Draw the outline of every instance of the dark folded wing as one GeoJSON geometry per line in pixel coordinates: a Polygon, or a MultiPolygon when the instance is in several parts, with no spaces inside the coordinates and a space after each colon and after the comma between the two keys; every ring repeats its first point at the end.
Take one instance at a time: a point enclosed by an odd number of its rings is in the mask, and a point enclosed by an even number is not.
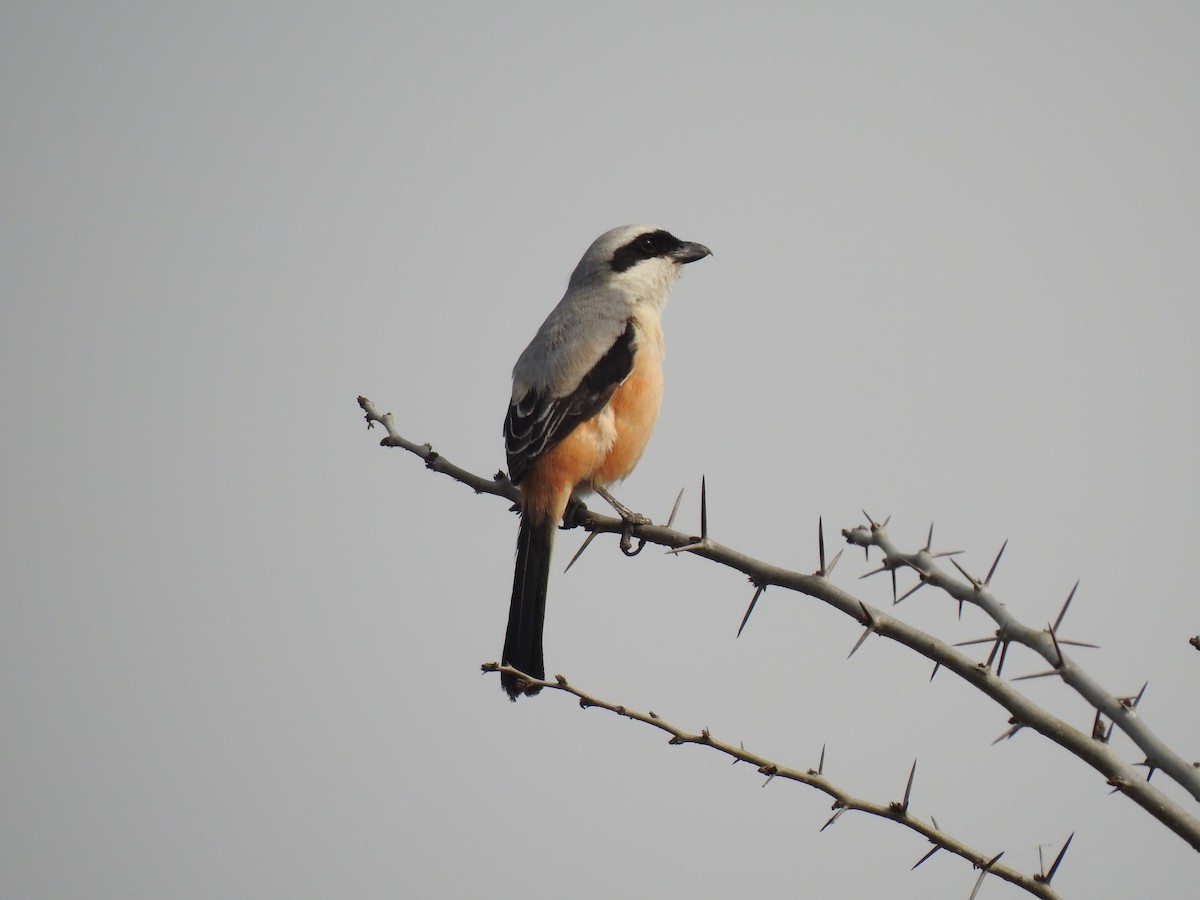
{"type": "Polygon", "coordinates": [[[633,321],[629,320],[624,331],[582,380],[574,392],[562,397],[554,397],[534,389],[509,405],[504,430],[510,481],[518,483],[538,459],[564,439],[581,423],[595,416],[607,403],[617,388],[628,376],[633,368],[636,341],[633,321]]]}

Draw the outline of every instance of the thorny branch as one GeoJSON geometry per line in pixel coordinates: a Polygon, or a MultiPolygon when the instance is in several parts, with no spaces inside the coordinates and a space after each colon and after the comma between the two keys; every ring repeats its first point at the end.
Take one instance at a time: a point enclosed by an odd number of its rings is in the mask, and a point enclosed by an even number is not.
{"type": "MultiPolygon", "coordinates": [[[[898,642],[951,671],[1009,711],[1013,727],[1008,734],[1026,726],[1063,747],[1102,774],[1113,789],[1124,794],[1200,852],[1200,821],[1170,800],[1088,728],[1086,733],[1039,707],[991,668],[991,660],[977,663],[952,646],[865,603],[829,581],[825,562],[816,574],[808,575],[766,563],[711,540],[706,529],[699,537],[658,525],[644,524],[632,529],[633,538],[669,548],[669,552],[688,552],[746,574],[758,589],[776,585],[814,597],[855,619],[866,628],[859,644],[872,633],[898,642]]],[[[1148,757],[1142,764],[1150,770],[1161,769],[1200,801],[1200,770],[1169,750],[1136,712],[1137,698],[1117,697],[1105,691],[1061,651],[1065,642],[1056,635],[1059,622],[1040,631],[1017,622],[994,596],[987,581],[966,575],[965,583],[949,576],[932,561],[936,555],[928,545],[915,553],[903,554],[890,541],[883,522],[842,531],[848,543],[866,547],[877,546],[885,553],[882,572],[910,568],[921,578],[917,587],[934,584],[960,603],[976,604],[998,624],[996,644],[1024,643],[1052,664],[1052,671],[1102,713],[1126,731],[1148,757]]],[[[479,493],[491,493],[515,502],[518,493],[502,472],[489,481],[449,463],[428,446],[409,443],[395,429],[391,414],[379,415],[369,400],[358,398],[370,426],[377,422],[389,432],[381,445],[403,447],[423,458],[427,466],[470,486],[479,493]]],[[[628,522],[580,507],[569,522],[594,533],[630,534],[628,522]]]]}
{"type": "MultiPolygon", "coordinates": [[[[1117,697],[1104,690],[1089,674],[1062,651],[1062,645],[1072,643],[1059,638],[1058,629],[1074,594],[1073,589],[1054,624],[1042,630],[1033,629],[1018,621],[997,598],[988,586],[993,569],[983,581],[965,574],[967,583],[951,577],[935,563],[928,546],[914,553],[902,553],[892,542],[881,525],[873,524],[843,531],[848,542],[866,547],[875,545],[884,552],[886,568],[908,567],[917,573],[921,584],[934,585],[961,603],[971,603],[983,610],[997,625],[996,640],[1023,644],[1042,656],[1053,668],[1044,675],[1057,675],[1093,707],[1126,733],[1146,756],[1144,765],[1152,769],[1161,769],[1200,801],[1200,769],[1180,757],[1149,729],[1136,710],[1141,694],[1134,697],[1117,697]]],[[[1114,788],[1123,789],[1123,784],[1113,783],[1114,788]]]]}
{"type": "Polygon", "coordinates": [[[763,786],[777,777],[805,784],[832,797],[834,814],[820,830],[824,831],[847,811],[859,811],[895,822],[927,838],[935,846],[914,865],[914,869],[939,850],[945,850],[968,861],[984,875],[991,874],[1022,888],[1031,895],[1049,900],[1060,896],[1049,886],[1055,870],[1030,876],[998,863],[1001,854],[988,855],[974,849],[941,829],[932,817],[927,823],[908,812],[916,764],[910,772],[902,802],[878,803],[856,797],[832,782],[824,773],[825,752],[823,748],[817,769],[800,770],[780,765],[746,749],[716,738],[706,728],[697,733],[689,733],[667,722],[651,710],[645,713],[600,699],[573,686],[561,674],[552,680],[537,680],[509,666],[485,662],[482,671],[511,673],[531,684],[575,695],[583,709],[600,708],[622,717],[654,727],[670,735],[669,745],[693,744],[708,747],[741,762],[752,764],[767,779],[763,786]]]}

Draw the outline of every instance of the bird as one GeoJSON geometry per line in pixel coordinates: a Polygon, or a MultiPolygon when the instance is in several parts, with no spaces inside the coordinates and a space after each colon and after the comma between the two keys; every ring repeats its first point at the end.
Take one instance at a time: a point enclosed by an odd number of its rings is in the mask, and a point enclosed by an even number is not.
{"type": "MultiPolygon", "coordinates": [[[[502,663],[544,681],[543,632],[549,574],[555,532],[570,502],[597,490],[607,497],[606,488],[628,476],[642,455],[658,417],[663,388],[662,364],[664,349],[661,315],[682,266],[712,255],[707,245],[681,240],[662,228],[630,224],[607,231],[591,244],[572,272],[565,292],[519,357],[512,371],[513,388],[503,428],[509,479],[518,488],[520,521],[515,569],[502,663]]],[[[511,700],[538,693],[541,687],[502,671],[502,685],[511,700]]]]}

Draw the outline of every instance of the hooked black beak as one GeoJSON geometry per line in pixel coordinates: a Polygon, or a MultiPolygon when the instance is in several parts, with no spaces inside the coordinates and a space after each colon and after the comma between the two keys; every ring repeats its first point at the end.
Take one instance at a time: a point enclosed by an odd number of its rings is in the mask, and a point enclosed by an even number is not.
{"type": "Polygon", "coordinates": [[[707,256],[712,255],[712,251],[705,245],[698,243],[685,241],[677,248],[670,253],[670,256],[681,264],[687,264],[701,259],[707,256]]]}

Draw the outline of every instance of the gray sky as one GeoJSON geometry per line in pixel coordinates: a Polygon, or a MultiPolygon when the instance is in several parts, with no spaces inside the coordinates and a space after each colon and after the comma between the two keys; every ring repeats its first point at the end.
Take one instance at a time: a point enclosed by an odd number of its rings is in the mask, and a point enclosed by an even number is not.
{"type": "MultiPolygon", "coordinates": [[[[1115,694],[1151,683],[1141,712],[1187,759],[1200,757],[1194,571],[1187,524],[1199,506],[1197,304],[1200,234],[1200,13],[1194,5],[1144,3],[605,5],[297,4],[8,4],[0,14],[2,369],[4,538],[0,546],[0,893],[7,897],[967,897],[976,873],[944,853],[909,874],[926,842],[880,821],[850,814],[821,835],[828,799],[702,751],[550,694],[512,706],[478,666],[500,654],[517,522],[500,502],[474,495],[363,431],[356,393],[395,413],[405,433],[484,475],[500,468],[509,370],[594,236],[618,223],[649,222],[710,245],[717,255],[688,268],[666,313],[668,390],[655,440],[618,496],[658,520],[685,486],[682,520],[696,527],[699,478],[707,476],[713,537],[776,563],[814,570],[816,518],[837,529],[891,513],[893,537],[915,548],[933,520],[938,544],[982,572],[1006,537],[1011,543],[993,585],[1017,616],[1036,626],[1053,618],[1075,579],[1083,579],[1064,631],[1104,646],[1077,656],[1115,694]]],[[[804,768],[827,746],[826,772],[848,790],[880,802],[899,798],[912,759],[920,760],[912,810],[1025,871],[1078,832],[1056,883],[1066,897],[1175,896],[1196,877],[1196,854],[1062,751],[1030,732],[993,747],[1007,714],[913,654],[875,638],[847,661],[859,627],[813,600],[768,590],[741,639],[733,637],[752,590],[740,575],[652,550],[629,562],[603,538],[567,576],[552,576],[546,662],[585,689],[804,768]]],[[[984,617],[923,590],[899,612],[948,641],[988,635],[984,617]]],[[[1092,713],[1059,684],[1034,681],[1027,694],[1084,729],[1092,713]]],[[[891,595],[852,552],[835,572],[838,583],[883,606],[891,595]]],[[[1013,651],[1006,672],[1037,671],[1031,654],[1013,651]]],[[[990,879],[980,897],[1024,896],[990,879]]],[[[575,533],[559,536],[562,564],[579,543],[575,533]]]]}

